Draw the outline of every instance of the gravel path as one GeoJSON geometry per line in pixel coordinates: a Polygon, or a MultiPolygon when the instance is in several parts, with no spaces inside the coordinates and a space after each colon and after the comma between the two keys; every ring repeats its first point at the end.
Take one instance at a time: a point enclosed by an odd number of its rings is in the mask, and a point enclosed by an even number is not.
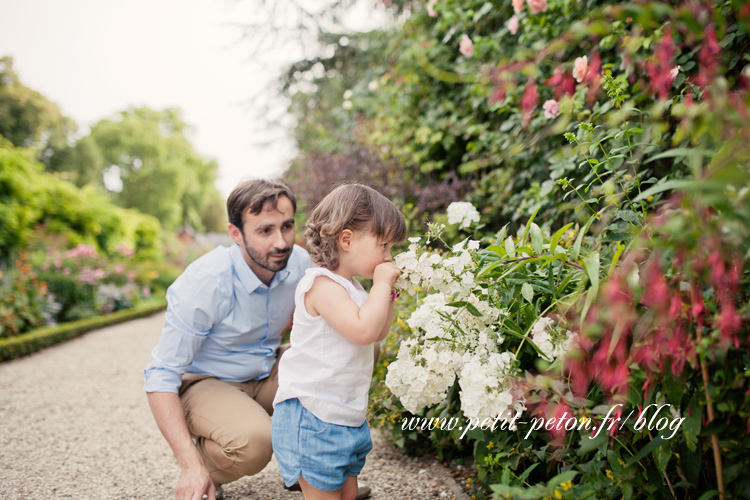
{"type": "MultiPolygon", "coordinates": [[[[0,497],[9,500],[72,498],[79,500],[120,499],[173,499],[179,469],[167,444],[157,429],[142,389],[143,371],[149,360],[149,353],[158,341],[164,314],[158,315],[102,329],[27,357],[0,365],[0,497]]],[[[372,486],[374,500],[417,500],[437,498],[468,500],[446,469],[434,460],[407,458],[373,429],[375,447],[360,478],[372,486]]],[[[302,500],[302,494],[287,492],[283,488],[276,464],[273,460],[260,474],[225,485],[225,499],[230,500],[302,500]]]]}

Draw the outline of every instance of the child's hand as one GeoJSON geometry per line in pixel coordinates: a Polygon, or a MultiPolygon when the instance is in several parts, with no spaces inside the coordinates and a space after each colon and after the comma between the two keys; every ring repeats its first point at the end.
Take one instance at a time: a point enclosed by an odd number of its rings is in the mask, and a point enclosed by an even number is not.
{"type": "Polygon", "coordinates": [[[392,289],[401,274],[401,272],[393,262],[384,262],[375,267],[373,278],[373,283],[383,282],[389,285],[392,289]]]}

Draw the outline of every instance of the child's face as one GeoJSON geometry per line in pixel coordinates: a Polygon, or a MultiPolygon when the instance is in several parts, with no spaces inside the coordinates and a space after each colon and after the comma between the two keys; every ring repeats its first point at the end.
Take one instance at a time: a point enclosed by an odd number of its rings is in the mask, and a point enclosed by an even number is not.
{"type": "Polygon", "coordinates": [[[376,235],[371,232],[366,230],[354,231],[353,245],[354,243],[353,254],[356,267],[354,275],[368,279],[372,279],[376,267],[383,262],[389,262],[392,260],[391,251],[392,243],[378,239],[376,235]]]}

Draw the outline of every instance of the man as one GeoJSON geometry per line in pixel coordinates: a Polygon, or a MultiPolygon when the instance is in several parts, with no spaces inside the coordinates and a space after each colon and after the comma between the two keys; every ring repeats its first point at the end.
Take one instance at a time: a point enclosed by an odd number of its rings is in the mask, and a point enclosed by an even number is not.
{"type": "MultiPolygon", "coordinates": [[[[221,485],[261,471],[272,458],[271,427],[272,402],[278,387],[277,372],[281,335],[293,313],[295,288],[309,264],[307,252],[294,244],[296,199],[290,188],[280,180],[256,180],[241,184],[230,194],[227,204],[229,234],[236,245],[231,248],[219,247],[193,262],[167,291],[168,308],[160,342],[152,352],[151,363],[145,371],[145,390],[157,425],[169,444],[182,470],[175,495],[177,499],[221,498],[221,485]]],[[[369,488],[363,487],[356,498],[369,497],[369,488]]]]}

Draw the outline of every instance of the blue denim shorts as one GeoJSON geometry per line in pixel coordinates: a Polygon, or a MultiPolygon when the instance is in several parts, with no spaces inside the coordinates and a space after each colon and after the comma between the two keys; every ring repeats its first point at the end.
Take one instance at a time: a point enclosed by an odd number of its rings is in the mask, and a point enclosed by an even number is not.
{"type": "Polygon", "coordinates": [[[290,486],[297,482],[301,476],[311,485],[321,490],[334,491],[341,489],[348,476],[358,476],[364,466],[366,457],[373,447],[367,422],[358,427],[349,427],[323,422],[302,406],[297,398],[278,403],[274,410],[272,421],[272,436],[273,450],[285,484],[290,486]]]}

